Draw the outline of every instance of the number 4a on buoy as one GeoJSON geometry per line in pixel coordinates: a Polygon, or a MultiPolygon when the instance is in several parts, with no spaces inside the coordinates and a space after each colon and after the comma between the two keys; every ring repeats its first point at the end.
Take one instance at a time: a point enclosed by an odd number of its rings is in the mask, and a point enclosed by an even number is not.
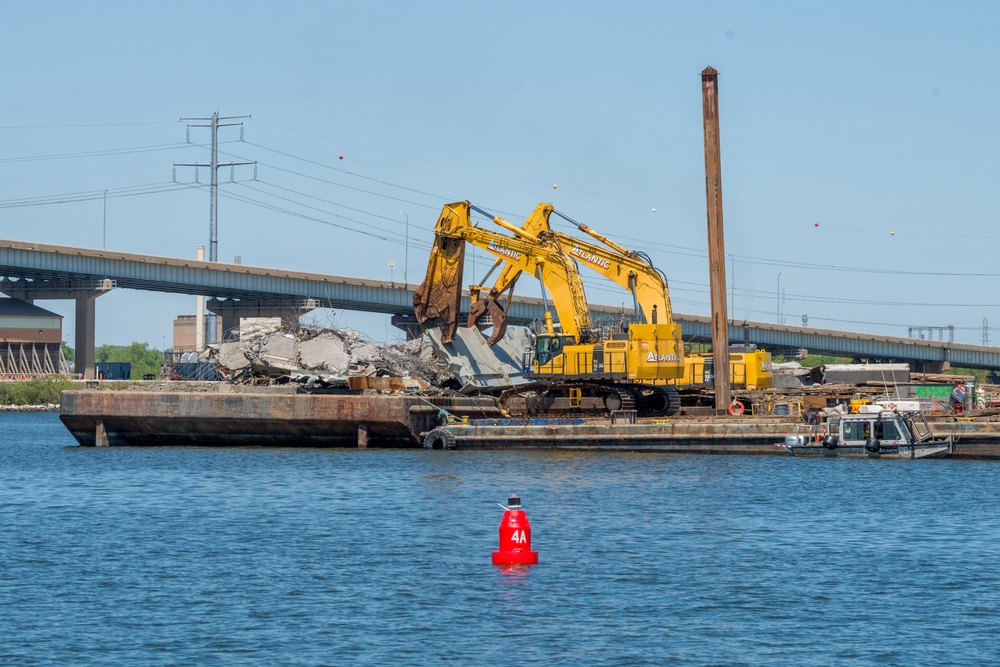
{"type": "Polygon", "coordinates": [[[538,553],[531,550],[531,527],[525,512],[521,507],[520,497],[513,493],[509,498],[507,506],[500,505],[505,511],[499,527],[499,550],[492,553],[492,563],[496,565],[538,564],[538,553]]]}

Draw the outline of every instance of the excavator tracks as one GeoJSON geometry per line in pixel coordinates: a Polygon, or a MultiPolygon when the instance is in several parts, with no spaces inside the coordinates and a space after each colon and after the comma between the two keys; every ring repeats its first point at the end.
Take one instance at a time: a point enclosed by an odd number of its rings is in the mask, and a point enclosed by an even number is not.
{"type": "Polygon", "coordinates": [[[566,417],[570,416],[607,417],[613,412],[624,410],[636,410],[640,417],[670,416],[677,413],[681,403],[679,394],[671,387],[665,387],[634,384],[566,383],[533,383],[506,390],[499,396],[499,406],[504,413],[511,417],[566,417]]]}

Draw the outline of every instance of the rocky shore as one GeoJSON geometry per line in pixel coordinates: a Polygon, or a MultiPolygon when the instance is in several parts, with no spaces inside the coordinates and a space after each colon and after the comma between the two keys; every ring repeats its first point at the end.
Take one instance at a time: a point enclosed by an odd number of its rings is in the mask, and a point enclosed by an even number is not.
{"type": "Polygon", "coordinates": [[[41,412],[58,411],[60,406],[57,404],[48,403],[50,404],[28,405],[0,405],[0,412],[41,412]]]}

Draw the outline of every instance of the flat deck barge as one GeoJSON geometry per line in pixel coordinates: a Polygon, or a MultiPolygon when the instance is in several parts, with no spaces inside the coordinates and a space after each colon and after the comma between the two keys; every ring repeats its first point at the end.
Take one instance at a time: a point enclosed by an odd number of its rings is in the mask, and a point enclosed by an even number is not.
{"type": "MultiPolygon", "coordinates": [[[[59,417],[81,446],[221,446],[378,447],[445,449],[544,449],[675,453],[777,455],[787,456],[787,451],[779,445],[787,434],[815,437],[821,427],[809,427],[790,417],[683,417],[627,423],[578,419],[503,419],[491,400],[456,396],[302,394],[283,389],[239,389],[223,384],[216,391],[128,391],[84,390],[63,392],[59,417]]],[[[931,422],[936,435],[955,434],[953,458],[1000,459],[1000,422],[940,420],[931,422]]]]}

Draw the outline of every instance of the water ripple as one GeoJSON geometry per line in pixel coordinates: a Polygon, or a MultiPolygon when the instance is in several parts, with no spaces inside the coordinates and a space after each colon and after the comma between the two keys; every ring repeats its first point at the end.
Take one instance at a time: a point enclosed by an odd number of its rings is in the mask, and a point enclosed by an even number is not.
{"type": "Polygon", "coordinates": [[[52,414],[5,413],[0,466],[0,664],[153,664],[422,665],[431,661],[466,665],[830,665],[991,664],[1000,650],[996,622],[1000,590],[1000,545],[995,497],[1000,464],[972,462],[807,461],[779,458],[540,452],[454,452],[238,448],[80,449],[52,414]],[[507,493],[520,493],[528,510],[541,565],[503,570],[488,564],[507,493]]]}

